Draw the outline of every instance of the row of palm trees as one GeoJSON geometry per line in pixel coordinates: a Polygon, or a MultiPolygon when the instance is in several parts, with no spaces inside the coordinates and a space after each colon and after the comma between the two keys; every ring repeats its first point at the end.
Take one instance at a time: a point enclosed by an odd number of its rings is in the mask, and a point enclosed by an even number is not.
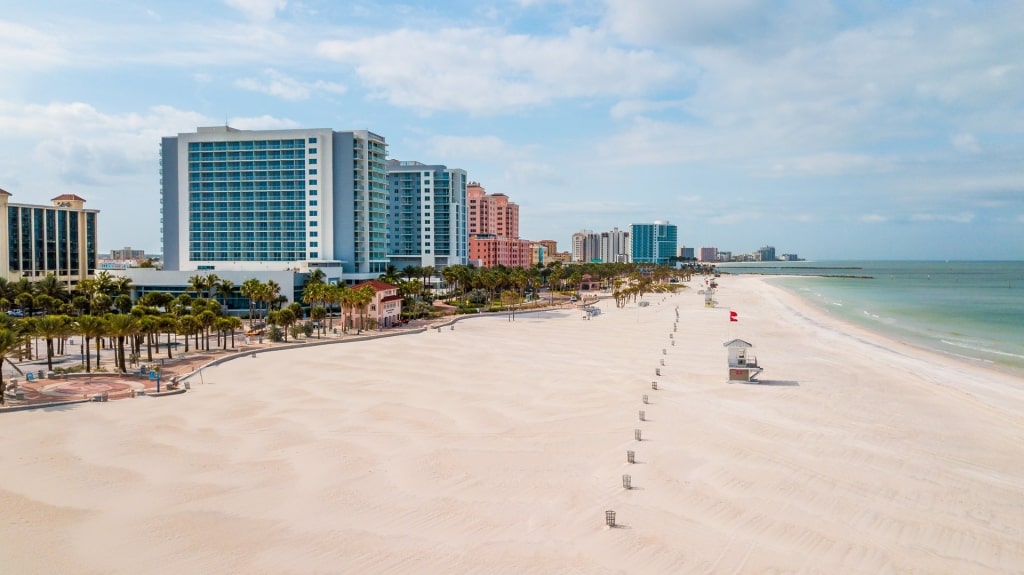
{"type": "Polygon", "coordinates": [[[463,300],[469,292],[477,290],[485,294],[488,302],[497,300],[508,301],[516,299],[507,297],[509,291],[517,295],[521,301],[527,290],[535,290],[547,285],[552,291],[577,292],[587,276],[591,281],[610,287],[616,279],[621,286],[628,278],[631,290],[635,290],[641,277],[656,283],[662,283],[670,277],[689,279],[690,271],[648,264],[624,263],[581,263],[568,265],[556,261],[546,265],[538,264],[527,268],[499,266],[482,268],[466,265],[456,265],[445,267],[439,272],[432,267],[409,266],[399,271],[390,266],[380,279],[399,286],[401,294],[407,298],[407,306],[430,293],[428,285],[432,278],[441,277],[447,287],[445,295],[448,300],[463,300]]]}
{"type": "MultiPolygon", "coordinates": [[[[196,349],[210,350],[212,336],[216,335],[217,344],[226,350],[229,339],[234,347],[234,333],[243,326],[239,318],[224,315],[219,301],[202,298],[194,299],[185,293],[175,298],[166,292],[145,294],[127,313],[84,314],[78,315],[53,314],[17,319],[4,314],[0,315],[0,365],[6,362],[20,372],[12,361],[32,357],[32,342],[35,337],[44,342],[48,370],[53,370],[53,356],[64,354],[69,337],[80,336],[83,367],[87,373],[93,371],[93,351],[95,351],[95,369],[101,369],[101,350],[105,347],[114,349],[114,366],[120,373],[128,372],[128,358],[140,359],[144,348],[148,362],[161,353],[161,336],[165,336],[166,357],[172,359],[178,336],[184,336],[184,352],[188,352],[193,341],[196,349]]],[[[0,369],[0,398],[7,386],[0,369]]]]}
{"type": "Polygon", "coordinates": [[[342,284],[327,284],[322,270],[314,270],[307,281],[303,291],[302,302],[310,306],[310,317],[317,321],[320,330],[333,328],[334,309],[337,305],[343,319],[342,326],[345,331],[353,328],[366,329],[367,325],[366,314],[371,303],[375,301],[377,291],[370,285],[365,285],[358,287],[352,287],[342,284]],[[360,311],[358,327],[355,325],[354,314],[355,309],[360,311]],[[328,318],[328,324],[323,323],[324,318],[328,318]]]}

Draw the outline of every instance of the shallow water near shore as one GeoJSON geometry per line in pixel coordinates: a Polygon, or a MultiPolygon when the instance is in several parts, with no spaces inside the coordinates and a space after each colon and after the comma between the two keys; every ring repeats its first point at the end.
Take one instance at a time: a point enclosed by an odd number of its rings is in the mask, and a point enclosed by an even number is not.
{"type": "Polygon", "coordinates": [[[775,284],[788,290],[830,314],[891,337],[969,361],[1024,375],[1024,262],[945,262],[895,261],[890,262],[845,261],[841,262],[776,262],[771,266],[724,267],[723,271],[733,273],[796,274],[771,280],[775,284]]]}

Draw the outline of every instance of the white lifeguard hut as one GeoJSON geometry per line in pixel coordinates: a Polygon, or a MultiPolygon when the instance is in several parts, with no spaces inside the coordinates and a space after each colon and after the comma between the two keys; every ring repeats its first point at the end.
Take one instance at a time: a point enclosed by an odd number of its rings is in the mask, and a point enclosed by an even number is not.
{"type": "Polygon", "coordinates": [[[709,287],[702,291],[705,297],[705,307],[712,308],[716,306],[717,302],[718,301],[714,300],[715,288],[709,287]]]}
{"type": "Polygon", "coordinates": [[[728,350],[728,359],[729,381],[757,382],[756,377],[764,369],[758,366],[756,357],[749,354],[748,350],[754,346],[750,343],[740,339],[735,339],[723,344],[728,350]]]}

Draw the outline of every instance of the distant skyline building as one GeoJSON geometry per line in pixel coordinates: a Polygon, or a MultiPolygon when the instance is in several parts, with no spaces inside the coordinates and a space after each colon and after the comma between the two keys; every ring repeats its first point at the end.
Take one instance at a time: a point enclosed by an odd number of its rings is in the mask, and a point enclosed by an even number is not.
{"type": "Polygon", "coordinates": [[[94,276],[98,267],[98,210],[84,209],[85,199],[73,194],[64,194],[51,199],[51,206],[9,203],[10,193],[0,188],[0,207],[7,213],[0,226],[0,276],[14,282],[24,278],[34,282],[52,273],[61,282],[69,286],[94,276]]]}
{"type": "Polygon", "coordinates": [[[776,261],[776,251],[774,246],[763,246],[757,250],[758,255],[758,259],[763,262],[768,261],[776,261]]]}
{"type": "Polygon", "coordinates": [[[628,263],[631,259],[631,255],[632,247],[630,241],[630,232],[621,230],[616,227],[609,231],[600,233],[599,250],[599,258],[602,262],[609,263],[628,263]]]}
{"type": "Polygon", "coordinates": [[[656,221],[651,224],[632,224],[630,231],[632,242],[632,261],[636,263],[669,264],[672,258],[676,256],[677,250],[677,227],[667,222],[656,221]]]}
{"type": "Polygon", "coordinates": [[[110,250],[109,259],[116,260],[146,259],[146,255],[144,250],[134,250],[129,246],[127,246],[122,249],[114,249],[110,250]]]}
{"type": "Polygon", "coordinates": [[[679,248],[678,255],[679,259],[683,261],[691,261],[695,259],[695,251],[693,247],[683,246],[679,248]]]}
{"type": "Polygon", "coordinates": [[[515,238],[506,238],[489,234],[472,236],[469,241],[469,257],[471,262],[482,268],[487,268],[499,265],[514,267],[520,266],[524,268],[531,267],[531,241],[515,238]]]}
{"type": "Polygon", "coordinates": [[[478,182],[472,182],[467,185],[467,191],[469,246],[469,262],[482,267],[492,267],[497,265],[529,267],[532,255],[531,242],[519,238],[519,207],[503,193],[489,194],[478,182]]]}
{"type": "Polygon", "coordinates": [[[428,165],[414,161],[400,161],[392,159],[387,161],[390,208],[388,216],[389,232],[389,259],[399,270],[412,265],[440,270],[451,265],[464,265],[468,263],[467,181],[465,170],[452,168],[442,165],[428,165]]]}
{"type": "Polygon", "coordinates": [[[701,262],[714,262],[718,261],[718,249],[715,247],[701,247],[700,250],[700,258],[699,258],[701,262]]]}
{"type": "Polygon", "coordinates": [[[164,270],[269,270],[322,268],[330,280],[375,279],[388,265],[386,146],[384,137],[365,130],[335,131],[331,129],[241,130],[220,125],[161,139],[161,155],[164,270]]]}
{"type": "Polygon", "coordinates": [[[519,206],[509,200],[508,196],[500,193],[488,194],[481,184],[471,181],[467,186],[468,230],[468,235],[490,235],[507,238],[519,238],[519,206]]]}
{"type": "Polygon", "coordinates": [[[597,233],[591,230],[581,230],[572,235],[572,261],[579,262],[625,263],[631,261],[630,232],[620,230],[616,227],[609,231],[597,233]]]}

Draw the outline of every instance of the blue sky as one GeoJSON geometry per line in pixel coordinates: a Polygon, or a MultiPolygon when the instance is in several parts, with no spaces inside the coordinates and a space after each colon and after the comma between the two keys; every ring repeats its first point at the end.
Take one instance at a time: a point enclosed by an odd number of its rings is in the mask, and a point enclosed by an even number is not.
{"type": "Polygon", "coordinates": [[[555,239],[564,250],[572,233],[663,220],[679,225],[680,244],[749,253],[764,244],[815,259],[1024,259],[1024,3],[975,1],[549,0],[394,2],[307,0],[95,1],[78,3],[42,0],[6,4],[0,23],[0,187],[14,194],[13,202],[42,203],[61,193],[76,193],[101,212],[101,249],[129,246],[159,251],[158,139],[225,122],[242,129],[306,128],[367,129],[387,137],[390,158],[461,167],[490,192],[503,192],[520,205],[521,236],[530,240],[555,239]]]}

